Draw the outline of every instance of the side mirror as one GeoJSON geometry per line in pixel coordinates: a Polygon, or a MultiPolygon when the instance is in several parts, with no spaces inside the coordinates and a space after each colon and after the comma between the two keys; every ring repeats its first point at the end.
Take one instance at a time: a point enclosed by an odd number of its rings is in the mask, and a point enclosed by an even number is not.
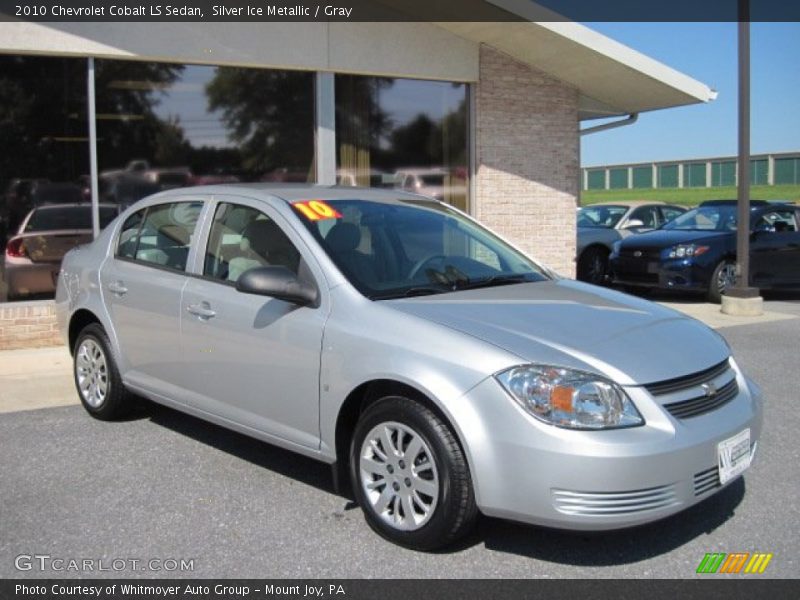
{"type": "Polygon", "coordinates": [[[244,293],[272,297],[301,306],[316,305],[318,298],[318,292],[314,286],[299,280],[295,274],[285,267],[279,266],[268,266],[255,268],[245,271],[239,278],[236,284],[237,291],[244,293]]]}
{"type": "Polygon", "coordinates": [[[622,229],[630,229],[641,228],[645,227],[644,222],[638,219],[629,219],[622,229]]]}

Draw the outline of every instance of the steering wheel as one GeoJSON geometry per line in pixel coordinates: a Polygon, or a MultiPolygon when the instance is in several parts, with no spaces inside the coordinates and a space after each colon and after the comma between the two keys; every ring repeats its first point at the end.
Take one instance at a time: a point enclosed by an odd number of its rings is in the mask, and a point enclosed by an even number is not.
{"type": "Polygon", "coordinates": [[[437,254],[433,254],[425,257],[416,262],[409,272],[408,279],[414,279],[422,269],[425,266],[435,260],[444,260],[447,258],[445,255],[437,254]]]}

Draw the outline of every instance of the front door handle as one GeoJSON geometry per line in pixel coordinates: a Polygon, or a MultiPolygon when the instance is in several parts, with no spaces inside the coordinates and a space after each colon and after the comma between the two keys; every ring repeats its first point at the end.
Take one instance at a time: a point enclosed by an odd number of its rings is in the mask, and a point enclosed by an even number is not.
{"type": "Polygon", "coordinates": [[[122,281],[117,280],[107,285],[109,291],[113,294],[117,296],[124,296],[128,291],[128,287],[127,289],[122,281]]]}
{"type": "Polygon", "coordinates": [[[207,320],[216,316],[216,312],[210,308],[209,302],[201,302],[203,303],[192,304],[187,306],[187,311],[202,320],[207,320]]]}

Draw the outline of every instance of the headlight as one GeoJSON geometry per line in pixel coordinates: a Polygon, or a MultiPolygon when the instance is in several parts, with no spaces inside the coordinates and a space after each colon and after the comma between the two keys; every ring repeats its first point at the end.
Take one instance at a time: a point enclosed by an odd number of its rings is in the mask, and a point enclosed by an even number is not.
{"type": "Polygon", "coordinates": [[[590,373],[558,367],[535,365],[526,365],[512,368],[494,375],[497,380],[520,406],[537,419],[556,426],[573,429],[604,429],[630,427],[642,425],[644,421],[633,403],[618,385],[590,373]]]}
{"type": "Polygon", "coordinates": [[[697,245],[692,243],[693,244],[680,244],[671,248],[668,253],[668,257],[672,259],[677,258],[683,258],[687,257],[698,256],[708,251],[710,246],[697,245]]]}

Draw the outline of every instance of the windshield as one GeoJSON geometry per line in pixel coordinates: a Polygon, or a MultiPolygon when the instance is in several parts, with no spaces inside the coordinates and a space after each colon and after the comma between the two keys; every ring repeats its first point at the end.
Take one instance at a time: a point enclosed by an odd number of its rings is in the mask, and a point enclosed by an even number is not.
{"type": "Polygon", "coordinates": [[[664,225],[662,229],[673,230],[723,231],[736,231],[736,215],[737,207],[734,205],[715,205],[713,206],[702,206],[689,211],[679,216],[672,221],[664,225]]]}
{"type": "MultiPolygon", "coordinates": [[[[43,207],[33,211],[25,227],[25,232],[35,232],[61,230],[92,230],[91,205],[84,206],[58,207],[43,207]]],[[[118,214],[116,207],[99,207],[100,226],[103,230],[118,214]]]]}
{"type": "Polygon", "coordinates": [[[603,205],[599,206],[587,206],[579,209],[577,217],[577,227],[603,228],[610,229],[615,227],[628,210],[627,206],[618,206],[603,205]]]}
{"type": "Polygon", "coordinates": [[[293,203],[301,219],[349,281],[364,295],[375,300],[417,295],[443,293],[461,289],[544,280],[549,278],[543,269],[484,229],[445,205],[427,201],[402,199],[395,202],[351,200],[310,201],[293,203]]]}

